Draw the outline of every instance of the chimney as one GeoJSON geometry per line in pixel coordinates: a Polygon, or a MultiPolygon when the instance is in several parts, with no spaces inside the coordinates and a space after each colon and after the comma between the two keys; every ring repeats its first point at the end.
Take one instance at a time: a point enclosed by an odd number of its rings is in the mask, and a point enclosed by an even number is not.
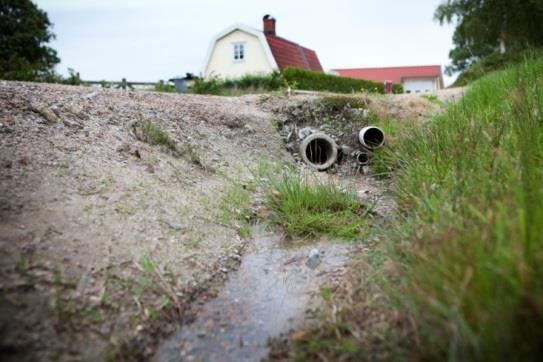
{"type": "Polygon", "coordinates": [[[271,35],[275,36],[276,34],[275,27],[276,19],[271,16],[267,14],[263,18],[263,32],[267,35],[271,35]]]}

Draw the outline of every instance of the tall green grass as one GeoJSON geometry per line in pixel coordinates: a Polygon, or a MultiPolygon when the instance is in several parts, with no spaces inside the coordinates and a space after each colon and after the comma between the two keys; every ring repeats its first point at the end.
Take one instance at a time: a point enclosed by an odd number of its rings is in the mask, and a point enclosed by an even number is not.
{"type": "Polygon", "coordinates": [[[358,238],[362,235],[366,223],[365,219],[370,216],[368,208],[358,200],[355,194],[341,189],[331,183],[319,182],[310,182],[302,178],[299,174],[292,172],[286,172],[283,177],[273,181],[271,190],[268,196],[268,206],[272,212],[270,223],[281,226],[289,237],[313,237],[324,235],[350,240],[358,238]]]}
{"type": "Polygon", "coordinates": [[[535,360],[543,357],[543,58],[526,60],[520,65],[489,75],[471,86],[463,99],[423,128],[415,129],[400,141],[386,158],[395,163],[397,184],[395,191],[401,217],[394,230],[392,253],[399,277],[389,290],[411,314],[416,326],[418,343],[412,348],[416,358],[459,360],[535,360]]]}

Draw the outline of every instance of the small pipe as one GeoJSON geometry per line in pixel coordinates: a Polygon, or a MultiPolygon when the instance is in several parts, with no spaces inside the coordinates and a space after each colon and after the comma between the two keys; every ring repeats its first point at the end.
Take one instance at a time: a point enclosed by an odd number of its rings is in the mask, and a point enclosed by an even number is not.
{"type": "Polygon", "coordinates": [[[314,133],[304,138],[304,139],[300,145],[300,155],[305,163],[318,170],[325,170],[330,167],[336,162],[338,155],[338,148],[334,140],[324,133],[314,133]]]}
{"type": "Polygon", "coordinates": [[[370,160],[370,154],[367,152],[360,151],[355,154],[355,158],[358,164],[362,166],[368,165],[370,160]]]}
{"type": "Polygon", "coordinates": [[[384,133],[380,128],[373,126],[368,126],[361,129],[359,133],[359,142],[365,147],[369,149],[373,149],[382,147],[385,141],[385,137],[384,133]]]}

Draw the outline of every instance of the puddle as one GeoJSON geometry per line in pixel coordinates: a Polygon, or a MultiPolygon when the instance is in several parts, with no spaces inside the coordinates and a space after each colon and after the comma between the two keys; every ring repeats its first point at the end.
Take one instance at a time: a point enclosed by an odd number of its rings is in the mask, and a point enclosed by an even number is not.
{"type": "Polygon", "coordinates": [[[281,247],[281,236],[268,231],[261,225],[253,227],[254,242],[244,256],[239,270],[231,273],[228,280],[216,297],[205,304],[193,323],[182,327],[176,334],[162,343],[152,361],[258,361],[267,356],[269,349],[267,345],[268,338],[278,336],[302,324],[308,307],[311,303],[311,295],[319,292],[321,283],[331,273],[340,272],[349,251],[349,246],[345,244],[324,242],[293,248],[281,247]],[[320,264],[312,270],[306,264],[306,259],[312,249],[318,249],[321,254],[320,264]]]}

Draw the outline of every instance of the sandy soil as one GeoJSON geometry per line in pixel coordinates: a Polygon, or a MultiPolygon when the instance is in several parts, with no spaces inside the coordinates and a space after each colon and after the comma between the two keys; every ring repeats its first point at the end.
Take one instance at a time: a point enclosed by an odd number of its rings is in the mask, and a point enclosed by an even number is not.
{"type": "MultiPolygon", "coordinates": [[[[262,105],[262,96],[245,96],[235,98],[152,93],[15,82],[0,82],[0,355],[7,360],[73,360],[140,359],[150,356],[158,336],[171,332],[177,321],[192,317],[192,307],[213,295],[214,286],[221,284],[230,270],[238,266],[247,240],[239,237],[239,225],[220,223],[217,218],[220,199],[233,184],[243,184],[252,180],[251,169],[262,160],[288,162],[292,160],[271,120],[277,115],[262,105]],[[147,120],[161,127],[175,143],[175,148],[151,144],[138,135],[137,124],[147,120]]],[[[429,101],[413,95],[373,98],[373,112],[395,118],[419,117],[435,110],[429,101]]],[[[390,212],[383,184],[367,178],[352,176],[341,182],[360,192],[361,197],[374,201],[383,214],[390,212]]]]}
{"type": "Polygon", "coordinates": [[[114,355],[119,347],[143,333],[144,322],[155,319],[158,309],[174,303],[178,313],[183,314],[194,294],[238,262],[244,243],[238,235],[237,225],[226,226],[216,221],[216,204],[233,179],[241,183],[250,177],[249,167],[262,158],[279,159],[287,157],[267,115],[256,108],[256,97],[225,98],[128,92],[42,84],[2,82],[0,86],[0,219],[1,327],[2,353],[19,360],[23,356],[29,359],[101,359],[106,348],[114,355]],[[134,121],[151,121],[162,127],[181,147],[190,146],[190,155],[175,155],[163,146],[150,145],[137,139],[133,129],[134,121]],[[160,271],[148,276],[151,265],[160,271]]]}

